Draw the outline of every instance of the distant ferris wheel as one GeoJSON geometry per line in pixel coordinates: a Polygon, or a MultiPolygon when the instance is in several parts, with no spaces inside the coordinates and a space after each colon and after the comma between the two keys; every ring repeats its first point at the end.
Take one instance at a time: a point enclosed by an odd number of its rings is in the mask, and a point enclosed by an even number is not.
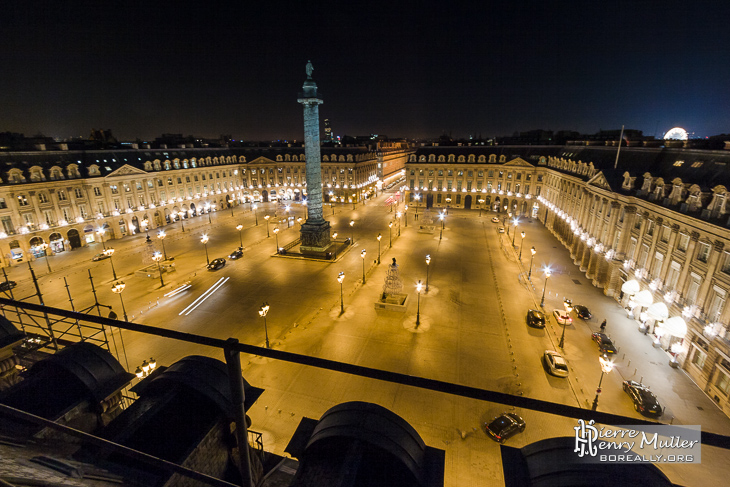
{"type": "Polygon", "coordinates": [[[688,132],[680,127],[674,127],[665,133],[664,138],[666,140],[688,140],[688,132]]]}

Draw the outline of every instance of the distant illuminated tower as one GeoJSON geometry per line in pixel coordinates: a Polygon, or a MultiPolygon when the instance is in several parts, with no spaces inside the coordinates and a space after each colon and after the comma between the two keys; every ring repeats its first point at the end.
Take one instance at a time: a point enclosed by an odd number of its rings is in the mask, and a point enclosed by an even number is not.
{"type": "Polygon", "coordinates": [[[329,119],[325,119],[324,122],[325,141],[328,142],[334,142],[334,140],[330,123],[329,119]]]}
{"type": "Polygon", "coordinates": [[[301,227],[301,244],[300,249],[302,253],[316,254],[325,253],[331,243],[329,222],[323,219],[322,200],[321,165],[318,105],[323,103],[317,92],[317,85],[312,79],[313,66],[309,60],[306,66],[307,79],[303,85],[303,90],[297,101],[303,105],[304,117],[304,138],[305,142],[307,202],[307,220],[301,227]]]}

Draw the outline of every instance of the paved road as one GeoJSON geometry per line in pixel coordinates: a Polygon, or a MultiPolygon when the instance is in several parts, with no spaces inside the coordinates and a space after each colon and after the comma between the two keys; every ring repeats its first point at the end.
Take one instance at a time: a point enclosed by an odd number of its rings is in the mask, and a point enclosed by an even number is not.
{"type": "MultiPolygon", "coordinates": [[[[730,434],[730,423],[681,371],[668,368],[666,353],[652,348],[613,300],[602,295],[573,266],[564,248],[536,221],[523,222],[526,248],[537,247],[531,285],[518,277],[530,265],[524,251],[522,268],[508,236],[498,233],[488,214],[450,210],[442,236],[435,212],[409,212],[407,228],[403,219],[400,238],[394,230],[391,249],[387,224],[393,216],[388,207],[372,201],[361,207],[341,206],[327,217],[341,238],[354,234],[355,243],[330,264],[275,256],[275,236],[267,237],[263,214],[275,212],[273,203],[258,210],[259,226],[250,211],[216,212],[210,225],[206,215],[188,222],[184,234],[179,228],[167,229],[166,251],[175,258],[176,272],[164,276],[167,284],[162,289],[158,279],[133,276],[133,272],[149,257],[151,245],[144,243],[144,234],[116,241],[115,268],[128,285],[123,295],[129,316],[138,322],[222,338],[233,336],[246,343],[264,345],[264,324],[257,311],[265,300],[271,305],[266,324],[271,345],[279,349],[583,407],[592,402],[600,375],[597,350],[589,335],[606,316],[610,333],[620,348],[616,371],[605,377],[598,408],[618,414],[637,415],[620,385],[622,379],[644,377],[668,407],[667,417],[676,423],[699,424],[712,431],[730,434]],[[562,328],[551,319],[545,331],[526,327],[524,317],[527,309],[538,307],[544,282],[540,269],[545,265],[560,266],[571,274],[554,274],[547,283],[545,309],[561,308],[564,296],[591,307],[596,318],[588,322],[577,319],[566,330],[565,355],[570,364],[571,379],[561,379],[546,375],[540,360],[543,350],[556,348],[562,328]],[[395,256],[409,301],[406,313],[375,310],[373,304],[381,292],[388,262],[395,256]],[[199,236],[207,231],[209,258],[226,255],[240,244],[235,224],[242,223],[245,256],[215,272],[204,271],[205,255],[199,236]],[[429,291],[420,297],[420,327],[415,327],[417,300],[414,283],[426,280],[425,255],[430,254],[429,291]],[[222,278],[229,280],[189,315],[178,315],[222,278]],[[340,289],[335,277],[345,271],[344,293],[345,313],[340,316],[340,289]],[[193,287],[170,299],[163,294],[188,280],[193,287]],[[383,234],[381,264],[377,265],[377,233],[383,234]],[[366,249],[366,282],[362,283],[361,249],[366,249]]],[[[246,380],[267,390],[250,412],[255,430],[263,432],[266,449],[281,454],[302,416],[318,418],[330,407],[347,400],[365,400],[384,405],[409,421],[429,445],[447,450],[447,485],[482,485],[485,475],[499,483],[502,473],[498,446],[484,435],[481,424],[503,411],[504,407],[253,357],[243,360],[246,380]]],[[[91,304],[87,269],[93,269],[101,301],[118,308],[118,297],[110,293],[111,267],[107,261],[89,262],[98,249],[82,249],[50,258],[54,271],[46,277],[42,260],[34,263],[47,304],[69,307],[62,277],[66,277],[77,308],[91,304]]],[[[214,354],[218,352],[127,332],[124,341],[131,369],[153,355],[160,364],[169,364],[188,354],[214,354]]],[[[528,430],[508,442],[517,448],[550,436],[571,436],[574,421],[533,411],[518,411],[528,421],[528,430]]],[[[730,474],[727,467],[712,459],[727,453],[704,449],[704,467],[663,467],[673,480],[685,485],[699,485],[730,474]]],[[[26,267],[9,270],[22,296],[32,293],[26,267]]],[[[298,236],[294,227],[279,232],[280,246],[298,236]]],[[[294,204],[295,217],[303,214],[302,207],[294,204]]],[[[121,346],[117,332],[114,343],[121,346]]]]}

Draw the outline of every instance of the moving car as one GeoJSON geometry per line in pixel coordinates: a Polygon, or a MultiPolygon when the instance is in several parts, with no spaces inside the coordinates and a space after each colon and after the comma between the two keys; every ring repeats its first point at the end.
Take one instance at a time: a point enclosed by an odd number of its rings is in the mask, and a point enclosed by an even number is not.
{"type": "Polygon", "coordinates": [[[630,380],[623,381],[623,390],[627,393],[634,403],[635,410],[645,416],[658,418],[662,416],[663,410],[656,396],[650,391],[648,387],[640,383],[630,380]]]}
{"type": "Polygon", "coordinates": [[[223,258],[218,258],[213,260],[207,265],[207,269],[210,270],[217,270],[225,266],[226,260],[223,258]]]}
{"type": "Polygon", "coordinates": [[[579,318],[584,319],[584,320],[592,318],[592,315],[587,307],[582,305],[574,305],[574,310],[576,314],[579,318]]]}
{"type": "Polygon", "coordinates": [[[499,227],[498,232],[501,233],[505,233],[505,231],[504,227],[499,227]]]}
{"type": "Polygon", "coordinates": [[[606,334],[598,332],[592,333],[592,339],[598,344],[599,352],[607,354],[616,354],[617,351],[613,344],[611,340],[606,334]]]}
{"type": "Polygon", "coordinates": [[[550,374],[559,377],[568,377],[569,372],[568,368],[567,363],[560,353],[550,350],[545,350],[543,358],[550,374]]]}
{"type": "Polygon", "coordinates": [[[527,313],[526,318],[526,322],[528,326],[539,328],[544,328],[546,323],[545,315],[541,312],[534,309],[530,309],[527,313]]]}
{"type": "Polygon", "coordinates": [[[243,251],[241,247],[239,247],[230,254],[229,255],[228,257],[233,260],[235,260],[243,257],[243,251]]]}
{"type": "Polygon", "coordinates": [[[569,314],[565,311],[564,310],[554,309],[553,313],[556,320],[559,324],[564,325],[568,325],[572,324],[572,319],[569,314]]]}
{"type": "Polygon", "coordinates": [[[17,286],[17,282],[10,280],[6,281],[4,281],[0,282],[0,292],[4,292],[9,290],[17,286]]]}
{"type": "Polygon", "coordinates": [[[485,424],[485,432],[496,441],[502,443],[512,436],[525,430],[526,423],[521,417],[514,413],[505,412],[501,415],[493,419],[489,424],[485,424]]]}
{"type": "Polygon", "coordinates": [[[500,219],[496,217],[492,217],[491,222],[494,223],[499,223],[500,219]]]}
{"type": "Polygon", "coordinates": [[[100,254],[96,254],[92,259],[92,261],[98,261],[106,259],[110,257],[110,255],[109,254],[99,253],[100,254]]]}

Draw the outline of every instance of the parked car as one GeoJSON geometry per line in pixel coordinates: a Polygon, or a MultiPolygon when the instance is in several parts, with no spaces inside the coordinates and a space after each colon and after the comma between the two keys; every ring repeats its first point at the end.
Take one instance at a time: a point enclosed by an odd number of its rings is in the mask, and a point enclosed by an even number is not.
{"type": "Polygon", "coordinates": [[[644,416],[658,418],[662,416],[663,410],[656,396],[650,391],[648,387],[640,383],[630,380],[623,381],[623,390],[627,393],[634,403],[635,410],[644,416]]]}
{"type": "Polygon", "coordinates": [[[606,334],[598,332],[592,333],[592,339],[598,344],[599,352],[606,354],[616,354],[617,351],[610,338],[606,334]]]}
{"type": "Polygon", "coordinates": [[[96,254],[92,259],[92,261],[98,261],[106,259],[110,257],[110,254],[98,253],[100,254],[96,254]]]}
{"type": "Polygon", "coordinates": [[[225,266],[226,260],[223,258],[218,258],[213,260],[207,265],[207,269],[210,270],[217,270],[225,266]]]}
{"type": "Polygon", "coordinates": [[[577,316],[582,319],[586,320],[592,318],[592,315],[587,307],[582,305],[574,305],[574,310],[577,316]]]}
{"type": "Polygon", "coordinates": [[[498,223],[500,222],[499,218],[495,217],[492,217],[491,222],[494,223],[498,223]]]}
{"type": "Polygon", "coordinates": [[[505,228],[503,227],[499,227],[498,230],[499,233],[505,233],[505,228]]]}
{"type": "Polygon", "coordinates": [[[17,282],[10,280],[6,281],[4,281],[0,282],[0,292],[4,292],[9,290],[17,286],[17,282]]]}
{"type": "Polygon", "coordinates": [[[567,326],[568,325],[572,324],[572,319],[569,314],[565,311],[564,310],[554,309],[553,313],[556,320],[559,324],[567,326]]]}
{"type": "Polygon", "coordinates": [[[512,436],[525,430],[526,423],[521,417],[514,413],[506,412],[495,418],[489,423],[485,425],[486,433],[496,441],[502,443],[512,436]]]}
{"type": "Polygon", "coordinates": [[[547,366],[549,374],[559,377],[568,377],[569,372],[568,368],[567,363],[560,353],[550,350],[546,350],[543,357],[546,366],[547,366]]]}
{"type": "Polygon", "coordinates": [[[228,257],[233,260],[235,260],[243,257],[243,251],[241,247],[239,247],[230,254],[229,255],[228,257]]]}
{"type": "Polygon", "coordinates": [[[539,328],[544,328],[546,323],[546,319],[544,313],[534,309],[530,309],[527,313],[526,318],[526,322],[528,326],[539,328]]]}

